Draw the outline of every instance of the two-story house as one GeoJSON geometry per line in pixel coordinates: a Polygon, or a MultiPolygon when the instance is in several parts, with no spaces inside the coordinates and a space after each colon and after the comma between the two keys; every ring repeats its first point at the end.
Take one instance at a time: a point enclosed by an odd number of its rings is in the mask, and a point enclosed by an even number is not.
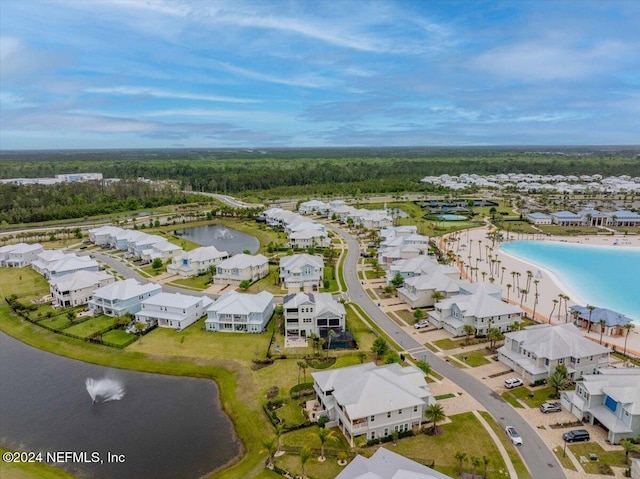
{"type": "Polygon", "coordinates": [[[317,213],[321,215],[326,216],[329,209],[329,204],[316,199],[301,203],[298,208],[298,212],[303,215],[308,214],[317,213]]]}
{"type": "Polygon", "coordinates": [[[99,288],[94,291],[91,299],[88,303],[88,307],[96,314],[104,314],[108,316],[120,317],[128,313],[134,314],[140,310],[142,301],[152,296],[159,294],[163,290],[159,284],[153,283],[141,284],[134,279],[130,278],[123,281],[119,281],[99,288]]]}
{"type": "Polygon", "coordinates": [[[315,247],[325,248],[330,246],[331,241],[326,232],[315,228],[301,229],[303,230],[292,231],[289,235],[289,241],[288,243],[290,247],[306,248],[315,247]]]}
{"type": "Polygon", "coordinates": [[[270,293],[263,291],[257,294],[242,294],[235,291],[230,291],[219,297],[207,310],[208,317],[205,321],[205,327],[206,331],[229,332],[239,332],[260,333],[264,331],[274,311],[274,296],[270,293]]]}
{"type": "Polygon", "coordinates": [[[38,255],[38,260],[32,262],[32,268],[42,275],[47,279],[59,278],[79,271],[91,271],[95,272],[99,271],[99,266],[97,262],[89,257],[85,256],[79,257],[74,253],[65,253],[61,251],[49,250],[38,255]]]}
{"type": "Polygon", "coordinates": [[[430,274],[439,271],[452,279],[460,279],[460,271],[457,267],[450,265],[439,264],[435,258],[425,255],[421,255],[414,258],[399,260],[392,263],[386,273],[386,278],[387,284],[391,284],[397,274],[406,279],[413,277],[430,274]]]}
{"type": "Polygon", "coordinates": [[[365,457],[361,455],[357,455],[334,479],[451,479],[451,477],[444,474],[389,450],[384,447],[379,447],[371,457],[365,457]]]}
{"type": "Polygon", "coordinates": [[[54,305],[62,307],[71,306],[77,306],[85,304],[91,299],[94,290],[115,282],[115,277],[107,273],[100,271],[96,272],[92,271],[79,271],[62,277],[54,278],[49,280],[50,290],[53,300],[54,305]]]}
{"type": "Polygon", "coordinates": [[[222,261],[226,259],[231,255],[225,251],[219,251],[214,246],[198,247],[191,251],[182,253],[182,254],[173,258],[172,263],[167,266],[167,272],[173,274],[178,274],[185,277],[195,276],[206,273],[210,267],[216,266],[222,261]]]}
{"type": "Polygon", "coordinates": [[[178,293],[169,293],[161,292],[142,301],[141,308],[135,315],[135,320],[146,325],[147,328],[155,326],[170,328],[181,331],[205,315],[209,306],[213,303],[212,299],[206,296],[197,296],[185,295],[178,293]]]}
{"type": "Polygon", "coordinates": [[[355,438],[362,436],[367,440],[389,436],[395,431],[400,432],[421,428],[425,409],[428,405],[436,403],[423,372],[415,366],[407,366],[403,367],[396,363],[377,367],[373,362],[354,366],[315,372],[311,374],[314,380],[314,388],[321,411],[318,415],[326,415],[330,420],[328,427],[338,426],[353,447],[355,438]]]}
{"type": "Polygon", "coordinates": [[[316,291],[323,286],[324,262],[322,257],[316,255],[302,254],[296,254],[289,256],[285,256],[280,259],[279,270],[279,279],[283,287],[290,290],[295,288],[296,290],[309,289],[316,291]]]}
{"type": "Polygon", "coordinates": [[[346,313],[344,306],[340,303],[334,300],[330,293],[306,293],[300,292],[284,296],[283,302],[285,326],[285,335],[290,336],[310,338],[311,334],[327,339],[329,335],[329,329],[337,333],[344,332],[346,313]]]}
{"type": "Polygon", "coordinates": [[[434,304],[434,310],[429,312],[428,317],[431,324],[438,328],[443,328],[454,336],[462,336],[466,334],[464,327],[468,325],[474,328],[475,335],[487,335],[490,329],[497,329],[501,331],[509,331],[514,322],[521,320],[523,311],[519,306],[506,303],[499,299],[492,292],[494,287],[487,283],[468,283],[463,281],[458,283],[460,287],[460,294],[445,299],[434,304]]]}
{"type": "Polygon", "coordinates": [[[143,263],[151,262],[157,258],[161,259],[165,262],[184,253],[182,248],[166,240],[155,243],[149,248],[141,251],[140,256],[143,263]]]}
{"type": "Polygon", "coordinates": [[[33,244],[19,243],[18,244],[5,246],[0,249],[0,266],[20,268],[27,266],[37,259],[38,254],[42,253],[43,249],[42,245],[38,243],[33,244]]]}
{"type": "Polygon", "coordinates": [[[588,374],[581,376],[583,380],[576,383],[576,389],[572,391],[563,391],[561,401],[563,406],[580,420],[593,424],[599,424],[608,432],[607,438],[611,444],[617,444],[623,439],[640,437],[640,368],[600,368],[597,374],[588,374]]]}
{"type": "Polygon", "coordinates": [[[445,298],[459,294],[459,282],[436,269],[433,273],[424,275],[416,276],[406,279],[403,286],[397,290],[398,298],[406,303],[412,308],[420,308],[433,306],[436,302],[434,298],[436,294],[440,294],[445,298]]]}
{"type": "Polygon", "coordinates": [[[247,280],[252,283],[269,275],[269,271],[268,258],[260,254],[254,256],[243,253],[234,256],[219,263],[216,268],[216,274],[213,279],[215,284],[220,284],[239,285],[242,281],[247,280]]]}
{"type": "Polygon", "coordinates": [[[100,246],[110,246],[110,238],[123,231],[123,229],[115,226],[108,225],[95,228],[88,230],[89,237],[89,241],[94,244],[100,246]]]}
{"type": "Polygon", "coordinates": [[[595,374],[599,368],[608,366],[610,349],[584,338],[578,328],[571,323],[567,323],[552,326],[545,324],[531,326],[520,331],[516,331],[505,334],[505,343],[498,351],[498,359],[526,381],[532,383],[546,378],[553,373],[558,365],[564,365],[567,369],[570,378],[575,380],[587,374],[595,374]]]}

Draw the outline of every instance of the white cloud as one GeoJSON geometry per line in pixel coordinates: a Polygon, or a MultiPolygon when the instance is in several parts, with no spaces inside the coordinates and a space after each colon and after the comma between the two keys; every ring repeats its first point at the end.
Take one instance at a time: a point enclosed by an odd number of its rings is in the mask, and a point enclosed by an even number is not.
{"type": "Polygon", "coordinates": [[[216,102],[237,103],[260,103],[262,100],[212,95],[207,95],[179,92],[149,87],[142,87],[120,86],[118,87],[93,87],[87,88],[83,91],[90,93],[94,93],[129,96],[149,96],[157,98],[168,98],[216,102]]]}

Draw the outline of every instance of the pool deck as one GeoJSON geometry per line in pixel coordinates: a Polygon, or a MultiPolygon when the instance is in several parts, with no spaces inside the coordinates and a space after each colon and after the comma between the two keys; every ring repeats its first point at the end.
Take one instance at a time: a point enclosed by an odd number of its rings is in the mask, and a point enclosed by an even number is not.
{"type": "MultiPolygon", "coordinates": [[[[489,265],[486,261],[486,245],[491,246],[491,240],[487,239],[488,227],[482,227],[461,232],[458,241],[450,243],[449,248],[459,255],[461,260],[468,263],[470,254],[472,265],[478,265],[477,278],[482,282],[482,272],[486,273],[484,278],[489,279],[489,265]]],[[[640,236],[632,237],[621,235],[603,237],[599,236],[557,236],[550,238],[537,235],[518,234],[510,233],[509,240],[532,240],[555,241],[595,245],[610,246],[617,240],[619,248],[632,247],[640,248],[640,236]]],[[[511,272],[520,272],[520,285],[526,283],[527,271],[533,270],[531,265],[499,251],[497,242],[492,254],[497,254],[501,267],[505,267],[502,288],[503,299],[509,298],[510,303],[521,305],[520,299],[512,287],[508,292],[506,285],[513,282],[511,272]]],[[[553,300],[558,298],[560,294],[571,295],[563,289],[563,285],[556,282],[544,272],[538,285],[539,298],[536,310],[536,318],[543,322],[549,322],[549,316],[553,308],[553,300]]],[[[640,327],[636,322],[636,327],[631,331],[627,340],[627,351],[631,354],[640,357],[640,327]]],[[[616,350],[622,352],[625,340],[624,336],[603,336],[602,343],[609,347],[615,346],[616,350]]],[[[572,316],[566,317],[564,303],[558,320],[558,307],[556,307],[551,320],[551,324],[563,323],[572,321],[572,316]]],[[[531,316],[533,312],[534,296],[531,292],[522,303],[522,308],[531,316]]],[[[588,335],[585,330],[583,335],[596,342],[600,342],[600,333],[591,331],[588,335]]],[[[577,304],[569,299],[568,306],[577,304]]],[[[467,278],[476,282],[476,272],[473,278],[467,278]]],[[[500,284],[500,275],[494,283],[500,284]]],[[[462,267],[462,277],[466,276],[462,267]]]]}

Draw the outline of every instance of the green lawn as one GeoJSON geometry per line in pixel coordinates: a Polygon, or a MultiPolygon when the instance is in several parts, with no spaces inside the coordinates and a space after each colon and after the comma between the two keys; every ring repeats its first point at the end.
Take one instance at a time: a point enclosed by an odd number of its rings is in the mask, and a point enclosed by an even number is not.
{"type": "Polygon", "coordinates": [[[363,351],[370,351],[377,336],[372,331],[360,318],[354,311],[354,306],[350,304],[346,304],[346,327],[354,336],[358,345],[358,348],[363,351]]]}
{"type": "Polygon", "coordinates": [[[150,276],[157,276],[161,274],[166,272],[167,265],[163,264],[161,267],[156,269],[149,265],[142,267],[138,268],[141,270],[145,273],[150,276]]]}
{"type": "Polygon", "coordinates": [[[448,394],[444,394],[437,396],[434,397],[435,400],[438,401],[450,398],[457,397],[457,395],[453,393],[446,393],[448,394]]]}
{"type": "Polygon", "coordinates": [[[178,286],[185,286],[185,287],[199,290],[203,290],[207,288],[211,279],[211,275],[207,274],[197,276],[173,280],[170,284],[178,286]]]}
{"type": "Polygon", "coordinates": [[[457,354],[453,356],[468,366],[472,367],[476,367],[492,363],[485,357],[493,353],[485,349],[480,350],[470,351],[462,353],[457,354]]]}
{"type": "Polygon", "coordinates": [[[507,392],[502,393],[501,397],[514,408],[524,408],[524,406],[512,395],[510,391],[505,391],[507,392]]]}
{"type": "MultiPolygon", "coordinates": [[[[485,456],[491,460],[488,470],[492,477],[498,477],[497,471],[507,469],[496,446],[483,426],[471,412],[450,416],[452,422],[440,426],[442,434],[435,436],[420,433],[413,437],[401,439],[393,449],[396,452],[407,457],[424,461],[435,461],[435,469],[454,477],[457,463],[454,456],[457,451],[465,452],[468,457],[476,456],[480,457],[485,456]],[[472,442],[469,438],[473,438],[472,442]]],[[[464,472],[471,472],[471,468],[468,463],[463,466],[464,472]]]]}
{"type": "Polygon", "coordinates": [[[554,389],[550,387],[538,388],[532,390],[525,386],[510,389],[506,394],[510,394],[519,399],[532,408],[538,408],[543,403],[547,401],[556,401],[554,389]],[[533,397],[529,396],[533,391],[533,397]]]}
{"type": "Polygon", "coordinates": [[[577,470],[570,458],[564,454],[562,447],[556,447],[553,451],[563,468],[572,470],[577,472],[577,470]]]}
{"type": "Polygon", "coordinates": [[[247,293],[255,294],[262,291],[267,291],[275,295],[282,295],[286,293],[286,290],[282,289],[279,283],[277,283],[278,279],[278,267],[275,265],[269,265],[269,273],[266,277],[261,279],[254,283],[248,288],[247,293]]]}
{"type": "Polygon", "coordinates": [[[584,442],[586,443],[572,444],[567,446],[578,460],[579,462],[581,456],[589,457],[589,455],[593,453],[597,455],[598,459],[597,461],[590,461],[587,463],[581,463],[586,473],[593,474],[600,474],[600,465],[604,464],[609,466],[618,467],[629,467],[626,463],[624,451],[621,447],[617,450],[611,451],[606,451],[597,442],[584,442]]]}
{"type": "Polygon", "coordinates": [[[30,299],[34,299],[39,298],[49,293],[49,286],[47,282],[43,277],[30,267],[20,268],[0,268],[0,297],[4,304],[4,298],[9,296],[14,293],[23,304],[28,304],[30,299]]]}
{"type": "Polygon", "coordinates": [[[129,346],[127,350],[160,355],[225,359],[230,358],[249,360],[256,358],[261,358],[265,356],[270,337],[269,333],[254,334],[223,332],[208,332],[202,330],[206,318],[202,318],[184,330],[179,332],[169,328],[157,328],[147,334],[140,340],[129,346]]]}
{"type": "Polygon", "coordinates": [[[572,226],[564,227],[566,226],[548,225],[540,225],[539,228],[545,233],[553,235],[571,236],[574,235],[594,235],[600,233],[605,231],[597,227],[585,226],[579,226],[581,227],[572,226]]]}
{"type": "Polygon", "coordinates": [[[487,422],[494,431],[505,448],[510,459],[516,471],[518,479],[531,479],[529,472],[521,458],[516,448],[507,437],[505,433],[499,425],[487,411],[480,411],[479,413],[487,422]]]}
{"type": "Polygon", "coordinates": [[[377,273],[373,270],[364,270],[365,278],[369,280],[373,279],[377,279],[385,276],[383,270],[376,274],[377,273]]]}
{"type": "Polygon", "coordinates": [[[119,345],[127,345],[135,340],[135,336],[123,330],[117,329],[118,330],[113,330],[106,333],[102,336],[103,341],[119,345]]]}
{"type": "Polygon", "coordinates": [[[84,338],[108,328],[114,324],[116,320],[115,318],[103,315],[101,315],[65,329],[64,332],[67,333],[84,338]]]}
{"type": "Polygon", "coordinates": [[[70,326],[71,323],[66,314],[60,314],[62,315],[55,316],[51,318],[47,318],[43,320],[38,322],[39,324],[44,325],[53,329],[60,331],[70,326]]]}
{"type": "MultiPolygon", "coordinates": [[[[338,465],[335,457],[327,456],[324,462],[319,462],[317,456],[312,456],[305,466],[305,474],[310,479],[317,479],[334,478],[345,468],[338,465]]],[[[301,465],[299,457],[297,454],[288,453],[275,459],[274,463],[279,467],[290,472],[294,477],[298,477],[301,473],[301,465]]],[[[282,476],[277,477],[282,478],[282,476]]]]}
{"type": "Polygon", "coordinates": [[[289,426],[301,424],[305,422],[306,418],[301,407],[299,406],[298,402],[302,401],[302,399],[299,400],[287,399],[284,405],[275,411],[277,415],[282,421],[289,426]]]}
{"type": "MultiPolygon", "coordinates": [[[[434,345],[443,350],[447,350],[459,348],[465,346],[466,342],[465,338],[459,339],[444,338],[439,340],[433,341],[434,345]]],[[[471,345],[475,344],[473,338],[470,338],[469,344],[471,345]]]]}

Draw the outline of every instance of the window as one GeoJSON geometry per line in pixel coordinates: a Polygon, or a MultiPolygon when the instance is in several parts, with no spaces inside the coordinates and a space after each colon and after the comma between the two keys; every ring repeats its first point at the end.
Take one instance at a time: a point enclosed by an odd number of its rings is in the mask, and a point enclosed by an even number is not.
{"type": "Polygon", "coordinates": [[[390,418],[391,417],[391,413],[390,410],[387,414],[387,418],[390,418]]]}
{"type": "Polygon", "coordinates": [[[371,439],[375,439],[375,431],[372,431],[371,434],[371,439]]]}
{"type": "Polygon", "coordinates": [[[564,358],[559,358],[558,363],[559,364],[564,364],[564,358]]]}
{"type": "Polygon", "coordinates": [[[609,396],[606,396],[606,399],[604,405],[612,411],[615,412],[617,405],[617,404],[616,400],[609,396]]]}
{"type": "Polygon", "coordinates": [[[417,412],[418,408],[417,404],[416,406],[414,406],[413,412],[417,412]]]}
{"type": "Polygon", "coordinates": [[[545,365],[548,366],[549,364],[549,360],[547,357],[545,360],[545,365]]]}
{"type": "Polygon", "coordinates": [[[375,417],[373,414],[370,418],[370,422],[374,422],[375,421],[375,417]]]}
{"type": "Polygon", "coordinates": [[[399,411],[398,409],[398,414],[401,415],[402,413],[402,409],[400,409],[399,411]]]}

